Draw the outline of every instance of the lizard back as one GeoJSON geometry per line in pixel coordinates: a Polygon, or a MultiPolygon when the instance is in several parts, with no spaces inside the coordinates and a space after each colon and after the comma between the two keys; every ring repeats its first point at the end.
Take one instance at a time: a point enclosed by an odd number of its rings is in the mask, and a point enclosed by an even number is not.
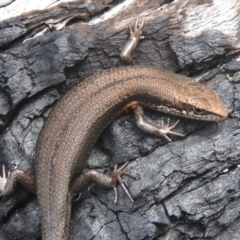
{"type": "Polygon", "coordinates": [[[100,134],[117,115],[120,110],[127,104],[134,101],[139,103],[147,107],[172,114],[192,118],[197,118],[193,112],[193,108],[204,109],[211,117],[205,118],[199,116],[199,119],[208,120],[224,119],[227,115],[227,110],[215,93],[207,87],[193,81],[189,78],[152,67],[136,66],[127,66],[125,67],[113,68],[91,76],[75,86],[61,99],[57,103],[49,115],[42,129],[38,139],[36,153],[36,183],[38,200],[42,217],[43,239],[48,240],[52,239],[59,240],[67,239],[72,197],[69,191],[71,184],[77,176],[81,173],[93,146],[100,134]],[[168,109],[172,109],[169,113],[168,109]]]}

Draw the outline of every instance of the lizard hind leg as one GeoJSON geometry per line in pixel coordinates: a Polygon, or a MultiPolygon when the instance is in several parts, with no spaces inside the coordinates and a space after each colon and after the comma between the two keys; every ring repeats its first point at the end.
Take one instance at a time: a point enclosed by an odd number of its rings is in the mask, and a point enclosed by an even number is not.
{"type": "Polygon", "coordinates": [[[102,186],[109,188],[113,188],[115,194],[114,203],[117,203],[118,197],[116,186],[119,183],[126,193],[132,202],[134,202],[134,201],[131,195],[127,189],[121,177],[123,175],[124,175],[136,180],[138,178],[132,174],[128,172],[123,171],[123,169],[127,166],[129,162],[124,163],[121,167],[117,167],[117,165],[115,165],[114,170],[111,176],[108,176],[94,169],[88,170],[81,174],[73,183],[70,189],[73,196],[74,195],[75,195],[82,191],[85,188],[91,183],[96,183],[102,186]]]}
{"type": "Polygon", "coordinates": [[[19,169],[16,169],[11,172],[7,172],[5,167],[3,164],[2,169],[2,178],[0,175],[0,197],[3,196],[8,196],[12,194],[16,189],[17,188],[17,184],[19,183],[23,186],[30,191],[35,193],[35,180],[34,176],[19,169]]]}

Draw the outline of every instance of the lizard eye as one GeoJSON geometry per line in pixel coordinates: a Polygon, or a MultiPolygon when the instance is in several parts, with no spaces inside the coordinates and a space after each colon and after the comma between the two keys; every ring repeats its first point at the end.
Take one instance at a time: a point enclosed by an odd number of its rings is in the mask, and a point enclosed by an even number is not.
{"type": "Polygon", "coordinates": [[[203,110],[202,109],[193,107],[193,112],[196,114],[202,114],[203,112],[203,110]]]}

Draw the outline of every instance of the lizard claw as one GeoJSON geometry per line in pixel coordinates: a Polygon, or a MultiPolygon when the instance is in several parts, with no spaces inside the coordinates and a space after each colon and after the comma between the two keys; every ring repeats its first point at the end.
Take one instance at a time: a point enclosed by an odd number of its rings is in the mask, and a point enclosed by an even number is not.
{"type": "Polygon", "coordinates": [[[168,118],[166,125],[163,120],[162,118],[161,124],[161,128],[159,128],[159,135],[165,138],[168,142],[172,142],[172,141],[167,135],[167,134],[171,134],[177,136],[184,137],[185,135],[172,131],[175,127],[179,124],[180,120],[178,120],[172,125],[170,125],[170,118],[168,118]]]}
{"type": "Polygon", "coordinates": [[[118,168],[116,164],[112,175],[112,180],[114,183],[113,189],[114,189],[115,194],[114,203],[117,203],[117,200],[118,196],[116,187],[115,187],[117,183],[119,183],[128,196],[133,203],[134,201],[131,195],[127,189],[124,183],[121,178],[122,175],[125,175],[136,180],[138,178],[132,174],[131,173],[122,171],[129,163],[130,162],[126,162],[126,163],[122,165],[122,166],[118,168]]]}
{"type": "Polygon", "coordinates": [[[2,177],[0,177],[0,197],[1,197],[4,190],[5,186],[7,182],[8,177],[10,173],[11,172],[6,172],[5,165],[3,165],[2,168],[2,177]]]}
{"type": "Polygon", "coordinates": [[[142,30],[145,22],[145,18],[139,25],[139,20],[137,17],[135,24],[133,29],[130,23],[129,25],[128,25],[131,37],[135,37],[139,39],[142,39],[146,37],[142,36],[142,30]]]}

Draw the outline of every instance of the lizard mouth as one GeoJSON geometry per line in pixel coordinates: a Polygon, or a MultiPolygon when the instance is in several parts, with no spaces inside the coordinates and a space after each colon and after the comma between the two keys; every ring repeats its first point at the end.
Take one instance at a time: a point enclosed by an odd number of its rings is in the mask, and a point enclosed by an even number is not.
{"type": "Polygon", "coordinates": [[[210,112],[196,108],[191,109],[193,110],[188,111],[184,110],[180,110],[166,106],[160,105],[162,106],[159,106],[155,107],[155,110],[169,114],[178,116],[182,117],[186,117],[191,119],[209,121],[219,121],[223,120],[228,117],[228,112],[226,108],[224,109],[223,114],[214,114],[210,112]]]}

